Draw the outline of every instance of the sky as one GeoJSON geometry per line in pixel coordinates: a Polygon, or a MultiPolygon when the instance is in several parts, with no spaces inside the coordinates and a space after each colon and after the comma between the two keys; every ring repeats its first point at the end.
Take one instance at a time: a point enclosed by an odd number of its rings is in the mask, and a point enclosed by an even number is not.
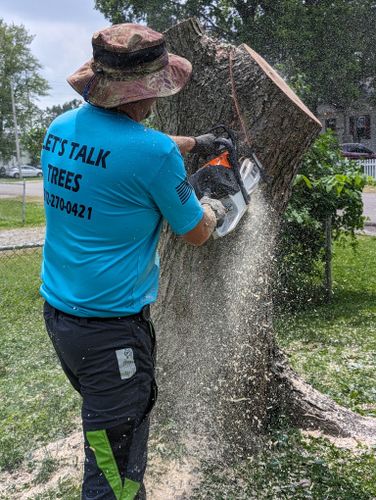
{"type": "Polygon", "coordinates": [[[0,0],[0,17],[8,24],[23,24],[29,33],[35,37],[30,47],[33,54],[38,60],[42,66],[41,75],[48,81],[51,88],[49,96],[41,97],[37,103],[41,108],[63,103],[80,97],[69,85],[66,81],[66,77],[72,73],[91,57],[92,52],[91,41],[92,33],[110,24],[99,11],[94,10],[94,0],[0,0]]]}

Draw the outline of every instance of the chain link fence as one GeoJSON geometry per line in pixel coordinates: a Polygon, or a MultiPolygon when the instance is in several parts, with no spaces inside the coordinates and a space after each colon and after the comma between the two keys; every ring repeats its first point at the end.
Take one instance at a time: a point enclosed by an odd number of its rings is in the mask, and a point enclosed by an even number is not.
{"type": "MultiPolygon", "coordinates": [[[[16,181],[9,179],[0,179],[0,276],[4,278],[12,274],[20,281],[27,280],[29,276],[38,276],[40,266],[41,252],[44,241],[45,230],[44,226],[43,191],[42,181],[16,181]]],[[[1,280],[1,288],[6,284],[1,280]]]]}
{"type": "Polygon", "coordinates": [[[0,268],[7,265],[15,258],[19,259],[20,257],[30,258],[30,255],[34,254],[40,256],[44,241],[45,230],[44,226],[39,227],[10,229],[0,231],[0,268]]]}
{"type": "Polygon", "coordinates": [[[27,245],[12,245],[0,247],[0,274],[1,278],[0,283],[0,304],[6,295],[9,301],[9,287],[13,290],[11,303],[16,303],[22,299],[24,295],[24,291],[30,282],[39,281],[42,255],[42,244],[29,244],[27,245]]]}
{"type": "Polygon", "coordinates": [[[0,181],[0,218],[3,227],[8,221],[10,224],[12,219],[17,224],[26,224],[26,182],[24,181],[0,181]]]}

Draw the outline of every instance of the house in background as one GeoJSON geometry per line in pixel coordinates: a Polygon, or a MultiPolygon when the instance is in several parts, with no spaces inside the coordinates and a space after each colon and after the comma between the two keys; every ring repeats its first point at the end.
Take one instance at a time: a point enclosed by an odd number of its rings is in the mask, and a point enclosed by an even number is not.
{"type": "Polygon", "coordinates": [[[376,106],[372,104],[370,99],[364,98],[354,102],[352,106],[340,109],[330,105],[319,105],[317,111],[317,115],[322,125],[322,131],[324,132],[330,128],[337,136],[340,143],[360,143],[376,152],[376,106]]]}

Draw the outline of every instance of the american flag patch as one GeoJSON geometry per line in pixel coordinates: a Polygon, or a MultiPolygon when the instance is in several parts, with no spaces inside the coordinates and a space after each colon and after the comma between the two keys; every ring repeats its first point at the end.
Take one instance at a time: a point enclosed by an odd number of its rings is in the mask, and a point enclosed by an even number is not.
{"type": "Polygon", "coordinates": [[[189,183],[188,178],[187,178],[179,184],[176,188],[176,191],[182,204],[184,205],[188,200],[193,190],[193,186],[189,183]]]}

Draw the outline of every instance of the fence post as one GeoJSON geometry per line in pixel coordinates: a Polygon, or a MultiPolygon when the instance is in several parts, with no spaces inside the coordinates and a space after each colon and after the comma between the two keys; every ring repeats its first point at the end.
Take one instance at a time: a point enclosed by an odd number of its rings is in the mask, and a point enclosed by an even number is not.
{"type": "Polygon", "coordinates": [[[325,221],[325,284],[324,282],[326,297],[329,302],[332,297],[332,220],[331,216],[328,216],[325,221]]]}
{"type": "Polygon", "coordinates": [[[22,205],[22,224],[25,225],[26,219],[25,212],[26,214],[26,183],[24,179],[23,181],[23,186],[22,205]]]}

